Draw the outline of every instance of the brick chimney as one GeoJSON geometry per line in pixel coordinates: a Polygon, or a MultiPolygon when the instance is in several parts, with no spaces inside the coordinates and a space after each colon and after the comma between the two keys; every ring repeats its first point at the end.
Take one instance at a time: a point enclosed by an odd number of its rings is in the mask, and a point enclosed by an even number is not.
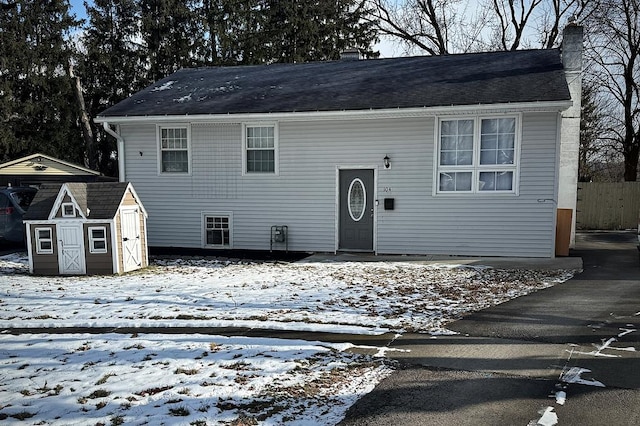
{"type": "Polygon", "coordinates": [[[340,54],[340,59],[344,61],[355,60],[359,60],[361,59],[360,52],[357,48],[345,48],[340,54]]]}
{"type": "Polygon", "coordinates": [[[582,81],[583,33],[583,27],[577,24],[571,19],[569,24],[564,28],[561,50],[562,62],[573,105],[562,113],[559,176],[558,201],[558,208],[572,209],[573,213],[572,218],[571,247],[575,246],[575,236],[577,193],[579,154],[582,81]]]}

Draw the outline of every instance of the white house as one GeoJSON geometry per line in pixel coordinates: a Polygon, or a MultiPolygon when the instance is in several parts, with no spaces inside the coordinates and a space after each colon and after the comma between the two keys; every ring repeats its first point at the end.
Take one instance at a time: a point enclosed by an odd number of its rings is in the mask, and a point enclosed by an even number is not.
{"type": "Polygon", "coordinates": [[[118,140],[120,179],[133,182],[149,213],[148,236],[151,247],[268,250],[273,244],[273,225],[287,225],[286,241],[288,250],[321,252],[362,251],[383,254],[440,254],[486,256],[554,257],[556,208],[575,208],[580,86],[575,84],[581,68],[581,27],[569,26],[564,37],[575,44],[573,48],[366,60],[348,60],[312,63],[187,69],[178,71],[107,110],[96,119],[118,140]]]}

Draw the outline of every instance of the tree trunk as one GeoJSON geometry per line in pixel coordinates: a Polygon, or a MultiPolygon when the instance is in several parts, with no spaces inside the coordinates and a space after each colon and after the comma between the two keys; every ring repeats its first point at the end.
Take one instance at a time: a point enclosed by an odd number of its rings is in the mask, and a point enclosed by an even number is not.
{"type": "Polygon", "coordinates": [[[637,181],[638,171],[638,166],[640,151],[640,145],[636,144],[635,146],[631,146],[624,151],[624,181],[637,181]]]}
{"type": "Polygon", "coordinates": [[[94,134],[89,117],[86,111],[85,103],[82,88],[80,78],[74,75],[72,63],[69,66],[69,72],[70,76],[73,81],[72,85],[74,90],[78,107],[81,127],[86,150],[85,151],[85,166],[93,170],[97,170],[97,159],[94,134]]]}

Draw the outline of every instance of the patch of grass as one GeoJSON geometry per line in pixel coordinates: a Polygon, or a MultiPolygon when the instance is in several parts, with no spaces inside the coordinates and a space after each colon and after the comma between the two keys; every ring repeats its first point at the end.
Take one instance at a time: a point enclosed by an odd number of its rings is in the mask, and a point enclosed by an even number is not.
{"type": "Polygon", "coordinates": [[[90,342],[86,341],[88,342],[84,342],[80,347],[76,349],[76,352],[80,352],[87,351],[91,349],[90,344],[90,342]]]}
{"type": "Polygon", "coordinates": [[[96,404],[96,410],[99,410],[103,408],[107,405],[107,402],[103,401],[102,401],[96,404]]]}
{"type": "Polygon", "coordinates": [[[125,350],[136,349],[141,350],[145,348],[142,344],[139,343],[134,345],[129,346],[122,348],[125,350]]]}
{"type": "Polygon", "coordinates": [[[111,418],[111,423],[110,421],[111,426],[119,426],[124,424],[124,416],[119,415],[111,418]]]}
{"type": "Polygon", "coordinates": [[[105,389],[98,389],[94,391],[86,398],[91,399],[103,398],[108,396],[112,393],[111,392],[105,389]]]}
{"type": "Polygon", "coordinates": [[[23,412],[16,413],[8,416],[18,420],[23,421],[35,416],[35,413],[31,413],[26,411],[21,411],[23,412]]]}
{"type": "Polygon", "coordinates": [[[166,401],[167,404],[175,404],[184,401],[180,398],[175,398],[166,401]]]}
{"type": "Polygon", "coordinates": [[[178,416],[185,417],[190,415],[190,413],[189,409],[183,406],[179,406],[181,407],[171,408],[169,410],[169,414],[173,416],[178,416]]]}
{"type": "Polygon", "coordinates": [[[238,418],[237,418],[232,421],[231,420],[230,426],[253,426],[258,425],[258,420],[243,413],[241,413],[238,418]]]}
{"type": "Polygon", "coordinates": [[[37,392],[43,394],[48,394],[48,396],[50,396],[59,395],[60,393],[64,388],[63,386],[59,384],[52,388],[48,386],[47,382],[45,381],[44,385],[41,387],[36,389],[37,392]]]}
{"type": "Polygon", "coordinates": [[[26,389],[24,389],[20,391],[20,395],[21,394],[24,396],[30,396],[32,394],[30,390],[26,389]]]}
{"type": "Polygon", "coordinates": [[[183,388],[177,391],[179,392],[176,393],[183,395],[190,395],[191,391],[189,388],[183,388]]]}
{"type": "Polygon", "coordinates": [[[196,420],[190,423],[191,426],[207,426],[207,421],[203,419],[198,419],[200,420],[196,420]]]}
{"type": "Polygon", "coordinates": [[[83,371],[87,368],[91,366],[95,365],[95,362],[89,361],[90,362],[86,362],[81,369],[81,371],[83,371]]]}
{"type": "Polygon", "coordinates": [[[106,374],[95,383],[95,385],[101,385],[105,384],[110,377],[116,376],[116,374],[114,373],[110,373],[106,374]]]}
{"type": "Polygon", "coordinates": [[[173,387],[171,386],[164,386],[162,387],[150,388],[138,393],[136,393],[136,395],[141,396],[148,396],[157,394],[170,389],[173,387]]]}
{"type": "Polygon", "coordinates": [[[193,375],[198,374],[199,370],[195,369],[187,369],[180,367],[174,371],[174,374],[178,374],[193,375]]]}

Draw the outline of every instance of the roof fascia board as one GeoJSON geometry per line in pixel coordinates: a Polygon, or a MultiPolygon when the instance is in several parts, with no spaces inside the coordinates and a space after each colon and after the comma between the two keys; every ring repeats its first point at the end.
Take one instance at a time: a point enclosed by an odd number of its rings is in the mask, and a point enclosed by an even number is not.
{"type": "Polygon", "coordinates": [[[444,115],[512,112],[557,112],[565,110],[574,104],[570,100],[562,101],[534,102],[496,104],[486,104],[455,106],[412,108],[379,109],[339,111],[290,112],[276,113],[211,114],[189,115],[165,115],[96,117],[94,121],[100,123],[106,123],[121,124],[147,122],[187,122],[191,123],[206,122],[238,122],[268,120],[293,121],[326,120],[373,119],[390,118],[403,118],[426,117],[444,115]]]}

